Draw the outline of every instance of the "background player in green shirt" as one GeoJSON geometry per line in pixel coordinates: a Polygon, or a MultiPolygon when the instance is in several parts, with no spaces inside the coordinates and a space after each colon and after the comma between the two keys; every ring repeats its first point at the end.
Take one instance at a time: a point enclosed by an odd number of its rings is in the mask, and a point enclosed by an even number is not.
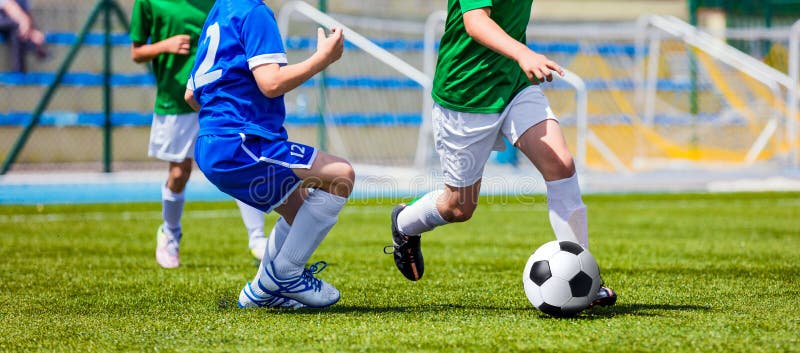
{"type": "MultiPolygon", "coordinates": [[[[164,221],[157,231],[156,261],[164,268],[174,268],[179,266],[179,247],[182,234],[180,221],[184,203],[184,190],[192,170],[194,146],[199,127],[197,113],[183,100],[188,78],[195,59],[196,45],[206,17],[214,3],[214,0],[137,0],[134,5],[131,20],[130,37],[132,42],[131,55],[133,60],[138,63],[152,62],[157,85],[157,91],[148,155],[169,162],[169,172],[167,182],[162,188],[162,212],[164,221]]],[[[264,217],[261,211],[237,201],[249,234],[249,246],[253,255],[261,260],[266,246],[266,240],[263,229],[264,217]]]]}
{"type": "MultiPolygon", "coordinates": [[[[503,135],[532,162],[545,179],[550,220],[557,239],[577,242],[588,249],[587,214],[581,196],[574,164],[558,122],[540,88],[539,83],[552,81],[554,73],[565,74],[560,66],[548,58],[529,49],[526,44],[526,31],[532,7],[532,0],[449,0],[445,30],[441,40],[432,93],[435,102],[432,117],[435,144],[442,165],[445,184],[444,190],[432,191],[410,205],[398,205],[392,213],[393,252],[397,268],[410,280],[419,280],[423,274],[424,264],[420,246],[421,234],[446,223],[469,221],[477,206],[483,170],[492,150],[503,149],[503,135]]],[[[617,293],[602,285],[593,305],[614,305],[617,293]]]]}

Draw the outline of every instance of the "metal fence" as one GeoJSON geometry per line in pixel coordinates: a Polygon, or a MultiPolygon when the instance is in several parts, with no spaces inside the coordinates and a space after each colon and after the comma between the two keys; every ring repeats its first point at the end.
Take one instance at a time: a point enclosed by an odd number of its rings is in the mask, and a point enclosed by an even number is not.
{"type": "MultiPolygon", "coordinates": [[[[110,41],[111,123],[113,127],[109,136],[104,135],[104,48],[103,23],[101,19],[89,33],[41,117],[40,125],[33,130],[13,170],[80,168],[101,171],[105,151],[109,151],[113,170],[162,168],[162,163],[149,159],[146,151],[154,94],[153,80],[146,67],[130,61],[130,45],[124,26],[116,20],[112,22],[110,41]]],[[[632,151],[642,151],[641,145],[623,143],[627,141],[663,141],[648,134],[638,135],[630,125],[620,128],[614,119],[630,123],[631,116],[639,113],[632,71],[636,71],[635,22],[597,25],[588,24],[534,25],[529,36],[530,46],[555,58],[587,80],[590,92],[590,116],[595,125],[595,135],[605,146],[596,143],[588,150],[590,167],[613,170],[618,161],[629,170],[674,155],[683,156],[682,149],[697,141],[685,126],[708,127],[709,134],[724,132],[716,126],[701,120],[722,116],[735,121],[750,121],[747,113],[764,107],[770,115],[770,106],[762,104],[745,110],[737,98],[757,96],[763,89],[756,88],[750,93],[733,92],[721,86],[733,76],[725,76],[723,71],[734,69],[714,61],[707,62],[698,78],[704,104],[694,124],[655,126],[667,134],[686,135],[665,153],[636,158],[632,151]],[[617,161],[608,161],[602,148],[609,148],[617,157],[617,161]]],[[[30,59],[30,73],[20,74],[0,71],[0,159],[5,159],[33,112],[51,87],[95,3],[91,1],[63,0],[31,0],[31,10],[47,34],[49,57],[44,60],[30,59]]],[[[420,94],[422,87],[379,65],[367,65],[350,46],[347,56],[333,70],[329,81],[349,92],[357,92],[362,101],[374,101],[372,88],[396,89],[387,95],[396,101],[383,101],[387,114],[347,115],[340,120],[346,124],[363,122],[385,126],[396,123],[404,133],[414,137],[422,119],[420,94]]],[[[421,13],[444,7],[443,2],[413,1],[409,2],[377,1],[371,7],[355,9],[358,1],[331,2],[330,12],[351,12],[361,15],[383,10],[396,12],[398,20],[338,14],[336,18],[366,35],[381,47],[423,71],[424,23],[421,13]]],[[[666,90],[659,94],[660,103],[671,102],[656,119],[692,114],[675,115],[675,106],[690,114],[687,59],[690,52],[684,44],[664,41],[656,83],[666,90]]],[[[293,115],[288,121],[303,140],[315,144],[328,130],[318,130],[313,114],[316,97],[316,81],[287,97],[287,107],[293,115]]],[[[756,48],[767,39],[773,47],[790,47],[788,27],[774,27],[728,32],[735,40],[752,44],[740,48],[756,48]]],[[[313,35],[300,31],[287,34],[290,58],[306,57],[313,48],[313,35]]],[[[556,85],[551,101],[561,107],[565,126],[575,126],[573,94],[556,85]]],[[[771,120],[759,116],[752,142],[771,120]]],[[[771,145],[777,154],[796,147],[781,141],[771,145]]],[[[125,15],[129,14],[134,0],[117,1],[125,15]]],[[[758,48],[748,53],[767,62],[770,56],[758,48]]],[[[772,62],[779,71],[788,72],[788,60],[772,62]]],[[[7,67],[5,45],[0,45],[0,67],[7,67]]],[[[737,78],[741,86],[753,86],[747,79],[737,78]]],[[[277,10],[285,1],[269,1],[277,10]]],[[[575,141],[574,128],[568,127],[570,138],[575,141]]],[[[749,130],[741,125],[732,130],[749,130]]]]}

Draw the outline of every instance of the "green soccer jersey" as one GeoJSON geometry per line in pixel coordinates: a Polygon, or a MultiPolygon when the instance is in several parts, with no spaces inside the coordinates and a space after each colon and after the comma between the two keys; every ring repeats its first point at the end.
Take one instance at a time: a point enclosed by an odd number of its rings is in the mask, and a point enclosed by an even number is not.
{"type": "Polygon", "coordinates": [[[433,83],[432,97],[436,102],[447,109],[464,112],[485,114],[502,112],[516,94],[531,84],[517,63],[513,60],[493,51],[477,42],[467,34],[463,20],[463,12],[485,7],[491,7],[491,18],[509,35],[522,43],[526,43],[526,28],[530,18],[532,0],[448,0],[448,13],[445,25],[445,30],[441,40],[437,65],[433,83]]]}
{"type": "Polygon", "coordinates": [[[180,34],[185,34],[191,37],[191,52],[187,55],[181,55],[168,53],[162,54],[155,58],[152,63],[157,85],[157,93],[154,110],[156,114],[162,115],[181,114],[193,112],[192,108],[184,101],[184,94],[188,78],[194,63],[197,44],[206,16],[214,4],[214,0],[137,0],[134,5],[131,20],[130,37],[133,43],[155,43],[180,34]]]}

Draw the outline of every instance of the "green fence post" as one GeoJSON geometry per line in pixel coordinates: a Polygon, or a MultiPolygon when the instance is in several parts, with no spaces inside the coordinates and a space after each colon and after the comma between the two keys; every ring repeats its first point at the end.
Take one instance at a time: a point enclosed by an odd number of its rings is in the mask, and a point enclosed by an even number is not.
{"type": "Polygon", "coordinates": [[[112,9],[111,0],[104,0],[104,44],[103,85],[103,104],[104,116],[103,139],[104,173],[110,173],[112,170],[112,130],[113,128],[111,119],[112,101],[111,78],[112,69],[111,64],[111,44],[111,27],[112,9]]]}
{"type": "Polygon", "coordinates": [[[10,170],[11,165],[15,162],[33,130],[38,124],[44,111],[47,107],[70,67],[90,30],[95,23],[101,11],[103,11],[104,19],[104,55],[103,78],[103,106],[104,114],[103,137],[103,156],[104,172],[111,172],[112,150],[112,123],[111,119],[112,101],[111,76],[112,72],[111,59],[111,52],[112,48],[111,37],[112,26],[111,21],[112,11],[117,16],[121,24],[127,29],[129,26],[125,13],[114,0],[98,0],[87,19],[57,72],[53,81],[48,87],[32,113],[31,119],[20,134],[6,157],[0,169],[0,175],[5,174],[10,170]]]}

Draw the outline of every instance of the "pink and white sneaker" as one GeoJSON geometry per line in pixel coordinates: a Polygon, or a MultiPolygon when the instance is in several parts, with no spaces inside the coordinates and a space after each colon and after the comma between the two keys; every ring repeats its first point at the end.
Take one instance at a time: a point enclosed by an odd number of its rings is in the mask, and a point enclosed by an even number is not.
{"type": "Polygon", "coordinates": [[[157,233],[157,237],[156,260],[161,267],[166,268],[175,268],[179,267],[179,248],[181,236],[182,235],[174,236],[163,230],[163,226],[159,226],[157,233]]]}
{"type": "Polygon", "coordinates": [[[262,236],[256,237],[250,239],[249,243],[251,255],[255,258],[260,261],[263,259],[266,250],[267,242],[267,238],[262,236]]]}

